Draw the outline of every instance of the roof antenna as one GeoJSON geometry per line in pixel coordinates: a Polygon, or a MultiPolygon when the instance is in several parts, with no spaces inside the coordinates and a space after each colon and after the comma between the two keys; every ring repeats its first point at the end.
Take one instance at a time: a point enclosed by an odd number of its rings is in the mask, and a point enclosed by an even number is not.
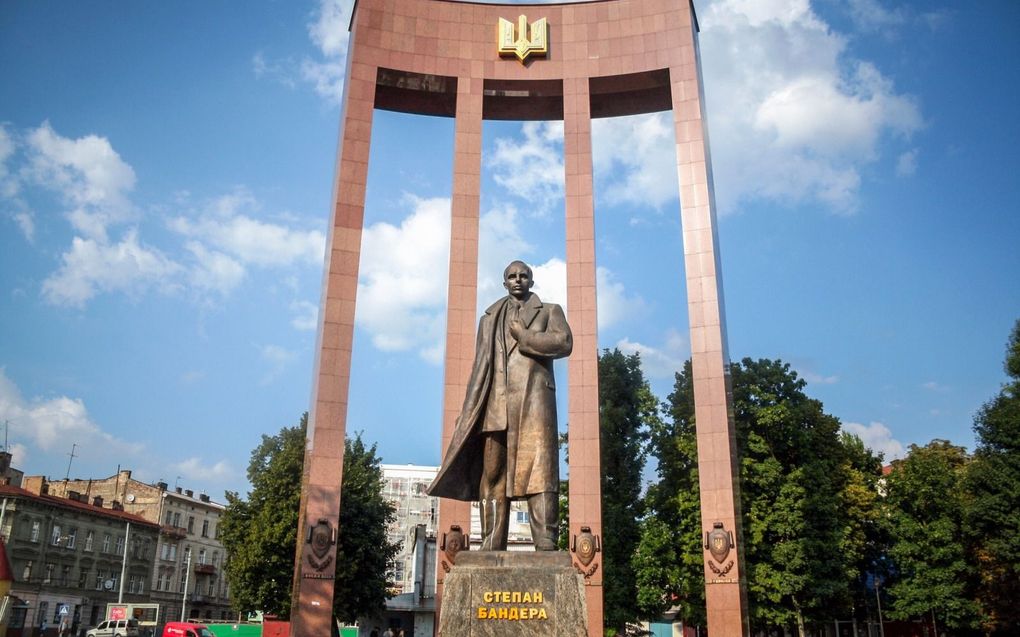
{"type": "Polygon", "coordinates": [[[70,468],[74,458],[76,457],[75,451],[77,444],[73,443],[71,452],[68,454],[70,458],[69,461],[67,472],[65,475],[65,482],[68,481],[69,477],[70,468]]]}

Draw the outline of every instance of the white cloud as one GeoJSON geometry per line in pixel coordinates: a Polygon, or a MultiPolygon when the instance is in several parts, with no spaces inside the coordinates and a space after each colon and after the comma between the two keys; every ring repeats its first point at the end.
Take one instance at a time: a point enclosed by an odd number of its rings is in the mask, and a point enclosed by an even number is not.
{"type": "Polygon", "coordinates": [[[638,353],[641,359],[643,371],[648,378],[668,379],[673,377],[676,372],[682,369],[686,360],[690,355],[688,342],[678,331],[670,329],[666,334],[662,347],[655,347],[631,340],[626,337],[617,342],[616,347],[626,354],[638,353]]]}
{"type": "Polygon", "coordinates": [[[265,385],[269,385],[282,376],[287,369],[297,358],[297,353],[280,346],[271,344],[258,347],[262,358],[267,364],[269,368],[262,378],[260,384],[265,385]]]}
{"type": "Polygon", "coordinates": [[[840,379],[838,375],[834,375],[824,376],[808,370],[798,370],[799,376],[810,384],[815,384],[830,385],[838,383],[840,379]]]}
{"type": "Polygon", "coordinates": [[[865,31],[882,31],[903,24],[906,20],[906,13],[900,8],[891,11],[882,6],[878,0],[847,0],[847,5],[851,17],[858,28],[865,31]]]}
{"type": "Polygon", "coordinates": [[[486,166],[492,170],[493,179],[509,193],[527,201],[527,214],[540,215],[547,213],[554,203],[561,201],[563,197],[565,175],[564,171],[562,147],[563,139],[563,121],[551,122],[525,122],[520,129],[523,137],[499,137],[495,141],[493,154],[485,157],[486,166]]]}
{"type": "Polygon", "coordinates": [[[289,309],[294,316],[291,321],[291,325],[296,329],[302,331],[316,330],[318,326],[319,305],[306,301],[295,301],[290,304],[289,309]]]}
{"type": "Polygon", "coordinates": [[[949,387],[936,381],[933,380],[925,382],[921,385],[924,389],[935,392],[943,393],[948,391],[949,387]]]}
{"type": "Polygon", "coordinates": [[[868,425],[851,422],[843,423],[842,429],[859,437],[863,442],[865,446],[874,452],[883,454],[885,462],[904,457],[904,447],[901,442],[893,438],[892,433],[886,425],[880,422],[873,421],[868,425]]]}
{"type": "Polygon", "coordinates": [[[663,204],[677,199],[679,194],[674,135],[669,111],[628,117],[597,119],[592,122],[593,159],[597,187],[601,197],[610,205],[631,205],[661,208],[663,204]]]}
{"type": "Polygon", "coordinates": [[[112,224],[121,223],[133,219],[135,214],[127,195],[134,188],[135,176],[132,167],[122,160],[106,138],[95,135],[89,135],[76,139],[67,138],[56,133],[47,121],[27,134],[29,159],[25,175],[36,184],[59,193],[71,208],[67,215],[75,229],[90,239],[107,241],[107,228],[112,224]]]}
{"type": "Polygon", "coordinates": [[[502,283],[502,275],[505,268],[511,261],[519,259],[527,261],[527,257],[535,247],[526,241],[519,231],[521,222],[519,213],[513,205],[507,204],[500,208],[494,208],[482,214],[479,223],[479,239],[478,308],[479,312],[505,293],[502,283]]]}
{"type": "Polygon", "coordinates": [[[8,451],[12,454],[12,458],[11,462],[12,466],[21,467],[26,467],[30,455],[28,449],[25,445],[18,443],[14,443],[9,446],[8,451]]]}
{"type": "Polygon", "coordinates": [[[194,218],[179,216],[171,219],[168,224],[170,229],[186,237],[195,238],[234,258],[242,264],[267,267],[291,265],[297,263],[321,265],[325,246],[325,235],[319,230],[297,230],[281,225],[258,220],[247,214],[257,210],[259,206],[254,196],[244,188],[238,188],[233,192],[215,199],[207,207],[207,211],[194,218]]]}
{"type": "MultiPolygon", "coordinates": [[[[4,369],[0,367],[0,419],[10,421],[11,432],[45,455],[70,450],[71,442],[78,445],[78,454],[97,458],[101,455],[132,454],[141,453],[142,445],[121,440],[103,431],[90,417],[82,399],[61,396],[52,398],[24,398],[16,385],[6,374],[4,369]]],[[[21,447],[21,455],[27,455],[28,447],[21,447]]]]}
{"type": "Polygon", "coordinates": [[[214,250],[210,250],[200,242],[190,241],[185,244],[186,249],[191,253],[195,261],[189,270],[187,277],[192,286],[203,291],[210,291],[225,294],[237,287],[244,278],[245,272],[243,265],[229,256],[214,250]]]}
{"type": "Polygon", "coordinates": [[[649,308],[643,298],[638,295],[628,295],[624,286],[609,269],[601,266],[596,268],[597,290],[598,328],[603,329],[616,324],[624,318],[633,318],[644,315],[649,308]]]}
{"type": "Polygon", "coordinates": [[[193,481],[207,483],[223,483],[238,477],[237,473],[225,459],[212,464],[198,457],[191,457],[187,459],[172,465],[173,470],[183,478],[193,481]]]}
{"type": "Polygon", "coordinates": [[[902,177],[915,175],[917,168],[917,163],[918,149],[914,148],[902,153],[897,160],[896,170],[896,174],[902,177]]]}
{"type": "MultiPolygon", "coordinates": [[[[532,266],[535,284],[532,291],[544,302],[559,304],[566,309],[567,303],[566,265],[562,259],[553,257],[544,263],[532,266]]],[[[501,277],[504,269],[509,264],[509,260],[499,271],[501,277]]],[[[496,298],[489,299],[489,305],[496,298]]],[[[501,293],[506,294],[504,287],[501,293]]],[[[502,278],[500,284],[502,289],[502,278]]]]}
{"type": "Polygon", "coordinates": [[[444,310],[447,300],[450,224],[450,200],[446,198],[425,199],[409,196],[404,199],[413,211],[397,226],[382,221],[366,227],[363,232],[356,323],[370,334],[374,346],[385,351],[404,351],[414,349],[426,360],[436,362],[436,344],[444,342],[444,310]]]}
{"type": "Polygon", "coordinates": [[[17,180],[13,177],[7,165],[7,161],[12,157],[16,149],[16,144],[6,125],[0,123],[0,196],[7,198],[13,197],[17,194],[19,187],[17,180]]]}
{"type": "Polygon", "coordinates": [[[858,204],[861,167],[881,155],[884,144],[907,138],[923,125],[919,107],[911,97],[897,93],[892,84],[872,63],[849,56],[845,38],[814,14],[808,1],[716,0],[700,12],[702,58],[711,131],[716,192],[723,212],[735,210],[741,201],[756,198],[798,202],[820,202],[835,212],[853,212],[858,204]]]}
{"type": "Polygon", "coordinates": [[[44,298],[55,305],[82,307],[99,292],[124,292],[130,294],[137,294],[153,287],[165,290],[173,289],[172,279],[181,270],[180,266],[157,250],[143,246],[138,240],[136,231],[132,230],[127,232],[120,242],[110,245],[104,241],[91,238],[74,237],[70,250],[63,254],[61,267],[44,281],[42,291],[44,298]]]}

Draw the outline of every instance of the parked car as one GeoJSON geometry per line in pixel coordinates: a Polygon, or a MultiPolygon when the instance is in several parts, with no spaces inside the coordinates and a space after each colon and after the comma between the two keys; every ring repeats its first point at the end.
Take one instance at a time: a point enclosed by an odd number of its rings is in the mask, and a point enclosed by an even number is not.
{"type": "Polygon", "coordinates": [[[214,634],[210,631],[208,627],[202,624],[191,622],[167,622],[164,627],[162,637],[214,637],[214,634]]]}
{"type": "Polygon", "coordinates": [[[86,632],[86,637],[139,637],[139,625],[136,619],[132,619],[106,620],[86,632]]]}

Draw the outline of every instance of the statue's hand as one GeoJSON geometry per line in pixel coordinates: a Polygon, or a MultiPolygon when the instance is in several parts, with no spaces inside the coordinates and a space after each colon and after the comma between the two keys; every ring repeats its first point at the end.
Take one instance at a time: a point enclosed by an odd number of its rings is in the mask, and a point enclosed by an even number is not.
{"type": "Polygon", "coordinates": [[[509,324],[509,330],[511,334],[515,339],[519,341],[521,337],[525,330],[523,323],[518,319],[512,319],[509,324]]]}

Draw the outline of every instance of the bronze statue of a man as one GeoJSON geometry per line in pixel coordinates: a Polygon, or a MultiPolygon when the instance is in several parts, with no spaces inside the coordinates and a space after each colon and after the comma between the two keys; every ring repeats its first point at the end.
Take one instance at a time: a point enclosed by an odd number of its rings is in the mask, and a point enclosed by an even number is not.
{"type": "Polygon", "coordinates": [[[557,425],[553,360],[570,355],[573,339],[561,306],[542,302],[531,290],[534,283],[531,268],[521,261],[513,261],[504,271],[504,286],[509,294],[488,307],[479,322],[474,362],[462,410],[440,471],[428,490],[430,495],[465,501],[479,501],[483,543],[482,550],[506,550],[511,500],[527,499],[531,528],[536,550],[556,550],[559,473],[557,425]]]}

